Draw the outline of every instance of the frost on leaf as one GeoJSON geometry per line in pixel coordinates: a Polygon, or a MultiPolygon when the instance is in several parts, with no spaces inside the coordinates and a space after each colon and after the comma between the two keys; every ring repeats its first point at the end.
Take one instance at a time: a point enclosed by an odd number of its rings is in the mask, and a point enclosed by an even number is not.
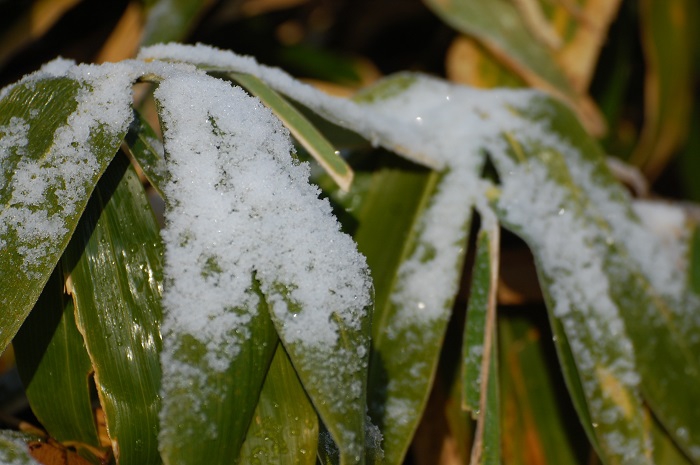
{"type": "MultiPolygon", "coordinates": [[[[167,410],[181,401],[167,394],[187,382],[204,390],[216,388],[196,381],[226,370],[247,343],[252,345],[250,323],[256,316],[261,297],[253,290],[255,278],[266,301],[280,337],[318,410],[329,409],[339,415],[334,421],[340,425],[336,440],[355,447],[354,453],[361,454],[363,439],[352,424],[354,415],[364,422],[364,379],[369,341],[362,333],[368,318],[371,286],[363,257],[358,254],[351,238],[341,233],[327,201],[318,200],[319,189],[308,184],[309,167],[293,160],[291,142],[287,131],[262,103],[227,83],[195,73],[164,79],[154,96],[159,101],[169,178],[164,188],[167,203],[166,226],[162,233],[166,246],[165,260],[163,377],[164,407],[162,418],[168,417],[167,410]],[[200,357],[194,359],[183,352],[183,343],[204,347],[200,357]]],[[[200,396],[196,391],[185,392],[184,396],[200,396]]],[[[216,430],[202,433],[216,437],[216,430]]]]}

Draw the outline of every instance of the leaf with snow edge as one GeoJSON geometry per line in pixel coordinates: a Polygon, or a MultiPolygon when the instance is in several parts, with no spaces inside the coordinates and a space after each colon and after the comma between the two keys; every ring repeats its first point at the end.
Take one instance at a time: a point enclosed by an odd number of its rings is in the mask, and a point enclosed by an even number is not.
{"type": "Polygon", "coordinates": [[[353,180],[353,172],[350,167],[323,135],[309,121],[306,117],[263,81],[253,75],[238,73],[229,73],[228,76],[233,79],[268,106],[290,131],[299,142],[317,161],[330,175],[343,190],[347,191],[353,180]]]}
{"type": "Polygon", "coordinates": [[[0,464],[5,465],[41,465],[29,454],[28,442],[36,439],[35,437],[22,433],[10,430],[0,430],[0,464]]]}
{"type": "Polygon", "coordinates": [[[62,260],[63,266],[69,273],[68,290],[75,298],[77,327],[82,333],[93,366],[95,383],[105,415],[108,431],[116,459],[122,465],[160,462],[157,445],[160,378],[159,354],[161,343],[160,337],[162,269],[162,250],[157,225],[138,177],[126,158],[121,153],[112,162],[98,184],[62,260]]]}
{"type": "Polygon", "coordinates": [[[175,322],[168,322],[168,313],[165,314],[163,363],[162,409],[160,413],[161,432],[159,438],[161,455],[165,464],[200,464],[236,462],[258,400],[277,341],[276,333],[267,313],[267,305],[259,290],[257,282],[253,282],[252,287],[248,292],[256,297],[258,302],[256,309],[229,308],[230,312],[235,318],[245,314],[252,314],[245,325],[226,327],[231,341],[237,342],[237,354],[224,370],[217,366],[213,367],[210,361],[212,351],[225,352],[226,348],[202,341],[202,334],[195,335],[179,331],[175,322]],[[244,342],[239,341],[246,336],[250,337],[244,342]]]}
{"type": "Polygon", "coordinates": [[[102,67],[76,66],[64,61],[54,61],[44,67],[42,71],[26,77],[18,83],[0,91],[0,164],[2,171],[0,226],[0,259],[1,307],[5,309],[9,324],[2,327],[0,348],[5,348],[34,304],[55,266],[73,231],[95,185],[120,144],[130,119],[130,93],[131,75],[118,65],[106,65],[102,67]]]}
{"type": "MultiPolygon", "coordinates": [[[[166,288],[164,296],[166,333],[187,334],[201,347],[200,361],[208,372],[224,371],[244,347],[258,345],[247,324],[261,313],[251,310],[262,300],[250,290],[253,273],[270,308],[270,315],[306,390],[323,419],[332,424],[345,461],[363,453],[366,360],[369,340],[363,334],[369,321],[370,284],[364,262],[349,237],[340,234],[327,201],[318,201],[318,190],[308,184],[309,165],[295,163],[290,154],[292,148],[288,133],[279,120],[255,98],[223,81],[202,75],[184,75],[162,81],[155,94],[162,122],[170,178],[165,187],[167,228],[162,232],[166,243],[166,288]],[[234,330],[239,335],[231,340],[234,330]]],[[[163,366],[178,352],[165,339],[163,366]]]]}
{"type": "MultiPolygon", "coordinates": [[[[700,448],[697,442],[700,435],[700,405],[693,390],[678,388],[700,383],[700,340],[697,329],[700,324],[697,318],[700,300],[690,289],[687,277],[687,242],[682,233],[679,239],[669,241],[650,230],[640,219],[630,203],[629,195],[621,185],[616,182],[604,163],[600,149],[568,112],[557,103],[542,100],[520,110],[532,121],[547,121],[550,130],[564,147],[579,148],[567,161],[577,186],[589,200],[586,211],[598,227],[603,244],[606,274],[611,283],[610,290],[613,299],[617,304],[636,352],[637,366],[642,379],[641,388],[645,399],[664,426],[689,455],[697,461],[700,457],[700,448]]],[[[682,217],[675,222],[682,224],[682,217]]]]}
{"type": "Polygon", "coordinates": [[[72,297],[65,293],[65,273],[60,261],[46,285],[33,310],[29,315],[13,340],[13,345],[19,374],[25,387],[25,392],[33,413],[51,436],[59,441],[76,441],[95,446],[100,446],[94,420],[88,378],[92,371],[92,365],[84,344],[82,336],[76,327],[72,297]]]}
{"type": "Polygon", "coordinates": [[[155,131],[141,113],[134,109],[134,117],[124,140],[125,146],[129,153],[136,161],[150,183],[162,197],[163,196],[162,187],[166,181],[167,177],[167,169],[165,165],[163,149],[163,145],[155,131]]]}
{"type": "Polygon", "coordinates": [[[540,275],[543,291],[550,310],[562,323],[576,363],[592,419],[597,426],[594,430],[601,448],[602,458],[606,463],[648,463],[650,452],[641,402],[638,392],[639,377],[636,370],[634,352],[618,307],[611,297],[612,285],[605,275],[605,250],[601,250],[599,226],[586,213],[586,199],[573,180],[563,155],[535,141],[524,147],[510,137],[511,155],[520,164],[509,163],[504,158],[496,161],[502,180],[503,189],[497,203],[503,224],[523,237],[533,251],[540,275]]]}
{"type": "Polygon", "coordinates": [[[502,430],[504,463],[526,463],[526,457],[540,457],[540,463],[563,465],[581,465],[590,461],[591,452],[586,441],[581,441],[582,430],[577,426],[580,420],[572,408],[561,396],[567,394],[555,365],[548,356],[551,347],[548,336],[546,310],[542,308],[526,314],[517,309],[512,315],[502,316],[498,320],[501,361],[500,368],[504,418],[502,430]]]}
{"type": "Polygon", "coordinates": [[[300,382],[288,357],[282,346],[278,345],[261,391],[255,412],[241,449],[240,463],[275,463],[315,465],[318,442],[318,417],[300,382]]]}
{"type": "MultiPolygon", "coordinates": [[[[384,454],[381,445],[383,437],[377,426],[373,425],[370,418],[366,416],[365,431],[365,465],[380,465],[384,464],[384,454]]],[[[324,465],[338,465],[340,462],[339,450],[331,435],[322,423],[320,425],[320,432],[318,438],[318,463],[324,465]]]]}
{"type": "Polygon", "coordinates": [[[309,331],[300,338],[303,329],[282,312],[288,313],[293,319],[300,313],[308,310],[300,306],[288,297],[288,293],[283,290],[274,293],[276,312],[272,314],[272,318],[303,385],[314,404],[315,408],[339,450],[340,464],[365,463],[365,418],[367,371],[369,352],[370,314],[365,310],[341,313],[336,311],[330,315],[329,322],[338,333],[336,341],[330,342],[323,340],[316,344],[304,342],[316,336],[309,331]]]}

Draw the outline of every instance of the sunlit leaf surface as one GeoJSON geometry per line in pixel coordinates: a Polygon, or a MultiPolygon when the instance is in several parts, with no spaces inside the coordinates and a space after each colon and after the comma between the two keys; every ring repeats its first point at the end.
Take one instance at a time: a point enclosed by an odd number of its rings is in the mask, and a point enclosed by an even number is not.
{"type": "Polygon", "coordinates": [[[160,339],[162,268],[162,248],[155,220],[138,177],[126,158],[120,155],[112,163],[98,185],[62,261],[62,266],[69,274],[68,291],[75,295],[77,324],[84,337],[94,370],[95,383],[105,415],[114,454],[120,465],[161,462],[157,445],[160,378],[159,354],[161,345],[160,339]]]}

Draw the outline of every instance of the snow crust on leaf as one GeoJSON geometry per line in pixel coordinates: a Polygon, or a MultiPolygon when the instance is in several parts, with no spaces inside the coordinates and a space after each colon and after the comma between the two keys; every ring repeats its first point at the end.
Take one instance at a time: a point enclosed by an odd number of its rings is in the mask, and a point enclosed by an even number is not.
{"type": "Polygon", "coordinates": [[[29,453],[28,442],[35,439],[28,435],[10,430],[0,430],[0,464],[5,465],[38,465],[39,463],[29,453]]]}
{"type": "MultiPolygon", "coordinates": [[[[163,392],[185,379],[226,370],[250,335],[247,326],[256,312],[259,296],[252,290],[255,277],[268,303],[279,333],[288,350],[303,347],[303,354],[292,358],[295,364],[308,357],[310,366],[316,366],[316,377],[302,378],[308,390],[318,389],[328,393],[334,408],[351,412],[355,403],[364,404],[364,387],[360,375],[366,367],[368,339],[361,340],[356,353],[339,349],[341,331],[359,333],[368,316],[371,285],[365,262],[350,237],[341,233],[327,201],[318,200],[319,190],[308,183],[309,166],[293,160],[290,136],[277,118],[255,98],[223,81],[196,73],[165,78],[155,92],[164,128],[164,143],[169,177],[164,189],[167,201],[166,226],[162,233],[166,247],[164,299],[163,392]],[[178,352],[189,336],[207,348],[201,361],[184,358],[178,352]]],[[[351,443],[353,431],[345,431],[351,443]]]]}
{"type": "Polygon", "coordinates": [[[100,66],[78,65],[66,60],[57,60],[46,65],[40,71],[28,76],[0,93],[4,97],[21,85],[31,89],[40,82],[62,77],[75,81],[79,87],[76,97],[77,105],[65,124],[53,134],[51,146],[46,153],[28,153],[30,129],[45,124],[43,118],[52,117],[37,110],[29,111],[25,118],[15,117],[10,120],[10,124],[0,128],[0,164],[5,172],[11,156],[16,164],[10,179],[3,177],[1,194],[6,207],[0,212],[0,242],[4,247],[11,239],[22,260],[20,271],[32,279],[42,274],[43,258],[57,248],[68,232],[67,220],[79,213],[76,207],[87,199],[95,177],[107,165],[93,154],[95,144],[99,144],[95,138],[99,135],[115,138],[124,133],[131,118],[131,84],[134,78],[134,72],[129,64],[113,64],[100,66]]]}

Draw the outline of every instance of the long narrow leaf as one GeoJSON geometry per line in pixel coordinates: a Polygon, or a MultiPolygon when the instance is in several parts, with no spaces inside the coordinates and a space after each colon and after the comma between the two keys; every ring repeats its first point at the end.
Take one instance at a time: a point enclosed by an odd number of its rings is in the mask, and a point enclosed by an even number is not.
{"type": "Polygon", "coordinates": [[[69,290],[75,297],[77,324],[84,338],[94,369],[95,382],[104,411],[114,454],[119,464],[124,465],[160,462],[157,443],[160,378],[159,354],[161,345],[160,337],[162,269],[162,249],[155,220],[138,177],[126,158],[120,155],[112,163],[99,183],[63,259],[63,265],[70,275],[69,290]]]}

